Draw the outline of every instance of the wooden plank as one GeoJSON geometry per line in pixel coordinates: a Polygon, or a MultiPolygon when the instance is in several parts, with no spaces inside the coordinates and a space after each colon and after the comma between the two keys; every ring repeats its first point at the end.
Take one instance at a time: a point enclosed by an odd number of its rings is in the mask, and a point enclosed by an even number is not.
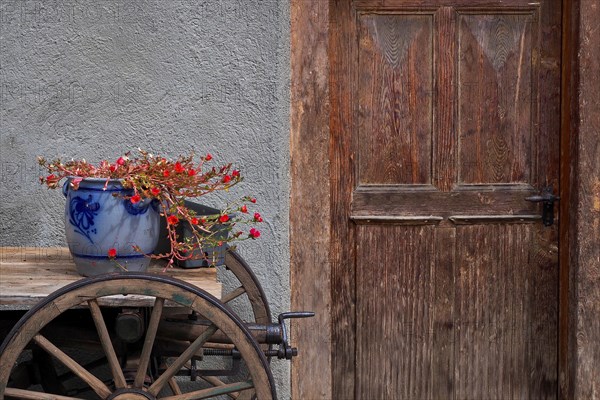
{"type": "Polygon", "coordinates": [[[576,143],[576,151],[573,155],[574,164],[572,168],[576,179],[573,186],[572,205],[571,213],[573,217],[572,232],[573,236],[572,259],[572,283],[570,291],[574,296],[570,306],[572,323],[570,335],[573,339],[569,364],[573,372],[572,391],[571,399],[600,399],[600,369],[598,365],[600,357],[600,259],[600,147],[598,136],[600,129],[600,46],[600,30],[597,25],[600,18],[600,8],[597,1],[583,1],[574,1],[581,9],[573,16],[580,25],[573,28],[578,29],[577,70],[572,73],[577,78],[575,127],[573,138],[576,143]]]}
{"type": "Polygon", "coordinates": [[[451,216],[447,218],[454,224],[459,225],[480,224],[489,223],[487,224],[508,223],[539,223],[541,219],[541,215],[463,215],[459,216],[451,216]]]}
{"type": "Polygon", "coordinates": [[[446,192],[450,191],[456,182],[456,159],[457,139],[455,134],[456,116],[456,66],[454,60],[456,56],[456,20],[453,9],[449,7],[441,7],[436,13],[435,19],[436,31],[436,48],[434,54],[434,61],[436,68],[436,89],[437,95],[435,107],[434,125],[434,143],[435,149],[433,153],[434,184],[440,190],[446,192]]]}
{"type": "Polygon", "coordinates": [[[72,259],[67,249],[63,247],[0,247],[0,262],[19,261],[25,262],[26,261],[33,261],[47,263],[63,262],[72,259]]]}
{"type": "Polygon", "coordinates": [[[433,324],[431,382],[431,399],[450,399],[454,398],[455,379],[454,374],[455,352],[455,313],[454,309],[455,297],[455,269],[456,229],[452,227],[444,227],[435,229],[434,244],[434,251],[431,258],[433,264],[431,276],[434,285],[433,308],[433,324]]]}
{"type": "MultiPolygon", "coordinates": [[[[358,58],[357,49],[351,45],[357,38],[357,15],[352,2],[343,0],[331,0],[329,4],[330,18],[330,26],[334,28],[329,31],[329,49],[330,65],[329,76],[331,105],[329,154],[330,168],[330,199],[331,214],[330,241],[331,283],[332,301],[331,308],[332,322],[331,327],[333,346],[332,365],[332,391],[336,399],[355,399],[356,372],[355,366],[356,356],[356,311],[355,302],[356,296],[355,233],[355,225],[349,220],[352,194],[352,189],[355,185],[355,169],[353,149],[357,148],[356,139],[356,126],[355,97],[358,72],[355,64],[358,58]]],[[[320,169],[318,165],[312,168],[320,169]]]]}
{"type": "Polygon", "coordinates": [[[351,215],[349,219],[353,220],[356,224],[373,224],[371,223],[402,225],[424,225],[439,224],[443,219],[442,217],[426,216],[397,216],[375,215],[364,215],[360,216],[356,215],[351,215]]]}
{"type": "Polygon", "coordinates": [[[294,343],[300,350],[300,356],[291,360],[292,398],[303,399],[324,399],[341,398],[332,394],[331,358],[333,350],[331,336],[331,286],[330,244],[329,161],[329,62],[328,58],[329,22],[329,1],[319,0],[291,0],[291,113],[290,150],[291,157],[290,244],[291,309],[316,311],[315,317],[292,324],[292,336],[294,343]]]}
{"type": "Polygon", "coordinates": [[[523,200],[536,192],[530,185],[498,185],[496,186],[478,186],[458,188],[451,192],[443,192],[431,187],[421,187],[415,188],[396,186],[381,186],[377,187],[365,186],[357,188],[353,193],[352,214],[357,216],[366,215],[430,215],[442,217],[448,217],[452,215],[469,214],[483,215],[488,214],[522,214],[529,215],[541,213],[539,205],[523,200]]]}
{"type": "Polygon", "coordinates": [[[456,398],[555,398],[557,391],[556,347],[557,343],[556,252],[545,242],[553,233],[539,225],[521,224],[499,224],[493,225],[457,226],[455,320],[456,328],[455,368],[456,398]]]}
{"type": "Polygon", "coordinates": [[[434,299],[434,282],[435,226],[412,226],[362,225],[357,228],[357,282],[356,307],[357,311],[356,356],[356,399],[433,399],[432,372],[432,362],[437,356],[433,346],[434,309],[438,299],[434,299]]]}
{"type": "MultiPolygon", "coordinates": [[[[76,271],[70,254],[66,248],[52,248],[0,247],[0,309],[28,309],[44,297],[66,285],[82,278],[76,271]]],[[[219,299],[221,295],[221,283],[216,281],[216,268],[184,269],[174,268],[164,271],[164,261],[152,261],[148,272],[165,275],[184,280],[208,292],[219,299]]],[[[125,304],[132,307],[143,306],[152,306],[154,299],[146,296],[131,295],[127,296],[109,296],[100,298],[98,302],[102,306],[121,306],[125,304]]],[[[167,306],[173,304],[168,301],[167,306]]]]}
{"type": "Polygon", "coordinates": [[[560,155],[560,175],[559,230],[560,234],[559,247],[559,263],[560,267],[559,290],[559,346],[558,359],[559,381],[559,400],[565,400],[574,398],[573,386],[575,368],[569,368],[576,355],[575,343],[576,309],[571,310],[571,305],[575,304],[574,295],[571,284],[571,252],[575,250],[575,241],[571,239],[576,231],[576,218],[570,214],[576,210],[573,200],[575,194],[576,175],[572,173],[574,168],[573,155],[577,154],[577,123],[576,119],[577,79],[575,75],[577,55],[576,48],[579,20],[578,1],[562,1],[562,33],[561,116],[560,155]]]}
{"type": "Polygon", "coordinates": [[[517,250],[511,249],[503,236],[502,227],[492,226],[467,226],[458,228],[456,257],[457,273],[455,307],[456,319],[456,363],[455,368],[456,398],[527,398],[527,392],[525,364],[525,342],[522,329],[523,319],[522,310],[524,284],[520,267],[512,271],[505,270],[507,259],[512,255],[521,255],[525,251],[522,247],[517,250]],[[492,358],[496,367],[491,371],[487,367],[492,358]],[[497,243],[498,239],[502,240],[501,244],[497,243]]]}

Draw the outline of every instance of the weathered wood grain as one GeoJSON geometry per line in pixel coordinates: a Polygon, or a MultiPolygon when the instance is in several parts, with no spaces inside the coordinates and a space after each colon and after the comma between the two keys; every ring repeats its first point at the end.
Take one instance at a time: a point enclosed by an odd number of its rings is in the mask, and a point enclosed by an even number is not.
{"type": "Polygon", "coordinates": [[[77,398],[68,396],[50,395],[44,393],[33,391],[25,390],[21,389],[7,388],[5,392],[6,396],[14,398],[32,400],[81,400],[81,398],[77,398]]]}
{"type": "Polygon", "coordinates": [[[458,132],[459,142],[458,163],[459,183],[475,184],[492,183],[530,183],[535,160],[532,150],[532,128],[539,123],[532,105],[537,96],[531,81],[535,78],[532,69],[535,63],[533,47],[537,25],[533,13],[525,14],[467,14],[459,16],[458,29],[459,60],[458,65],[458,132]]]}
{"type": "Polygon", "coordinates": [[[391,399],[421,399],[432,398],[433,388],[431,379],[433,362],[436,357],[433,341],[435,292],[433,275],[435,271],[433,260],[435,237],[435,229],[431,226],[405,227],[399,226],[360,225],[357,230],[357,286],[356,398],[391,399]]]}
{"type": "Polygon", "coordinates": [[[571,366],[574,337],[571,327],[573,319],[570,308],[573,303],[572,287],[570,280],[572,275],[571,252],[574,248],[571,232],[575,231],[575,218],[570,214],[574,207],[572,201],[574,194],[573,186],[575,179],[571,172],[572,155],[576,154],[575,125],[573,116],[575,107],[575,81],[573,74],[576,57],[575,53],[576,31],[571,27],[576,26],[578,22],[573,19],[573,8],[572,4],[563,3],[562,28],[561,102],[560,124],[561,128],[560,147],[560,194],[559,214],[560,218],[559,231],[559,263],[560,267],[559,286],[559,344],[558,359],[559,381],[559,400],[565,400],[573,397],[572,389],[573,374],[571,366]]]}
{"type": "Polygon", "coordinates": [[[600,19],[600,8],[596,1],[577,1],[578,9],[574,16],[578,26],[577,70],[572,73],[580,79],[575,80],[576,90],[575,94],[576,112],[573,116],[576,130],[574,139],[576,152],[573,156],[574,191],[572,201],[572,232],[574,241],[571,253],[573,265],[571,291],[574,297],[569,309],[573,316],[570,336],[573,340],[570,353],[571,359],[569,363],[573,373],[571,397],[577,399],[600,399],[600,284],[600,183],[600,100],[598,94],[600,90],[600,31],[597,24],[600,19]]]}
{"type": "Polygon", "coordinates": [[[455,321],[456,263],[456,229],[447,227],[434,229],[434,251],[432,255],[432,277],[434,288],[434,293],[432,305],[433,309],[433,330],[432,345],[433,353],[431,371],[431,399],[442,399],[455,398],[454,394],[456,385],[454,373],[455,359],[456,326],[455,321]]]}
{"type": "MultiPolygon", "coordinates": [[[[134,381],[134,387],[142,387],[147,373],[153,346],[156,338],[156,335],[161,318],[164,304],[164,299],[158,297],[155,301],[150,320],[146,329],[146,334],[142,351],[140,355],[138,367],[134,381]]],[[[172,387],[171,379],[169,379],[169,383],[172,387]]]]}
{"type": "Polygon", "coordinates": [[[435,25],[437,34],[435,44],[435,92],[436,96],[435,101],[433,143],[434,141],[433,158],[433,168],[434,184],[438,190],[447,192],[452,189],[456,181],[457,170],[455,161],[458,143],[456,132],[456,95],[457,91],[456,78],[456,71],[457,67],[455,62],[456,56],[456,21],[454,8],[449,7],[442,7],[435,13],[435,25]]]}
{"type": "Polygon", "coordinates": [[[399,15],[359,14],[358,48],[358,102],[357,163],[359,184],[431,184],[431,167],[433,119],[432,114],[433,72],[433,15],[399,15]]]}
{"type": "Polygon", "coordinates": [[[100,308],[97,301],[91,300],[87,302],[95,324],[97,333],[113,377],[116,388],[123,388],[127,387],[127,384],[113,345],[112,340],[100,308]]]}
{"type": "Polygon", "coordinates": [[[461,187],[450,192],[442,192],[431,186],[427,187],[404,186],[365,186],[357,188],[353,193],[352,214],[357,216],[370,215],[394,215],[398,216],[419,215],[429,215],[446,218],[453,215],[468,214],[484,215],[488,214],[511,215],[531,215],[540,213],[538,205],[524,200],[527,197],[536,193],[532,186],[526,185],[506,185],[461,187]]]}
{"type": "Polygon", "coordinates": [[[292,397],[299,399],[328,399],[339,398],[332,394],[332,383],[331,366],[333,350],[331,335],[331,297],[330,230],[329,133],[329,25],[328,2],[320,0],[292,0],[290,4],[291,18],[291,43],[290,168],[290,261],[291,309],[296,310],[308,310],[316,312],[315,317],[292,324],[292,341],[300,350],[300,356],[292,360],[292,397]]]}
{"type": "MultiPolygon", "coordinates": [[[[76,271],[68,249],[64,248],[50,248],[0,247],[0,309],[28,309],[46,296],[68,284],[83,278],[76,271]]],[[[167,275],[184,280],[207,291],[219,299],[221,295],[221,284],[216,279],[216,270],[212,268],[190,269],[170,269],[164,272],[164,263],[152,261],[148,272],[167,275]]],[[[123,296],[100,297],[99,304],[103,306],[119,306],[125,304],[129,306],[152,306],[154,301],[151,297],[135,295],[123,296]]]]}
{"type": "Polygon", "coordinates": [[[557,393],[557,368],[556,361],[557,331],[557,292],[553,286],[557,283],[556,252],[549,254],[531,225],[498,225],[462,226],[457,229],[456,265],[457,269],[455,306],[456,320],[455,377],[457,398],[555,398],[557,393]]]}
{"type": "Polygon", "coordinates": [[[578,91],[577,87],[578,79],[577,51],[580,1],[563,2],[562,29],[561,97],[560,180],[560,192],[561,200],[559,205],[560,227],[559,256],[560,260],[559,305],[559,351],[558,355],[559,369],[559,399],[564,400],[574,398],[576,339],[576,315],[577,311],[576,302],[575,282],[576,274],[576,261],[573,255],[576,250],[575,232],[577,231],[576,205],[577,191],[577,176],[574,172],[576,162],[578,130],[577,115],[578,91]]]}
{"type": "Polygon", "coordinates": [[[331,106],[329,159],[330,165],[330,205],[331,215],[330,246],[332,309],[332,339],[334,344],[332,358],[333,393],[335,398],[346,399],[354,399],[357,375],[355,360],[356,355],[355,276],[356,272],[355,257],[355,227],[349,219],[352,191],[355,185],[355,164],[353,160],[356,121],[355,100],[358,51],[354,46],[349,46],[357,37],[357,14],[350,1],[333,0],[329,2],[330,24],[334,29],[330,30],[329,55],[330,66],[329,77],[331,106]]]}

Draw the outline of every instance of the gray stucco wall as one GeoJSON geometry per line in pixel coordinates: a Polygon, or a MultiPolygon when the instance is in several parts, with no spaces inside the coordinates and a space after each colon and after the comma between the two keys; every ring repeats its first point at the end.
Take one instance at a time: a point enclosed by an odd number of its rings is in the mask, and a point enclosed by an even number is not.
{"type": "MultiPolygon", "coordinates": [[[[288,186],[289,138],[289,6],[286,0],[133,0],[20,1],[0,0],[0,246],[63,246],[63,198],[59,191],[47,191],[36,182],[40,172],[36,163],[36,155],[84,158],[89,160],[112,159],[126,151],[140,147],[172,157],[193,150],[200,154],[211,152],[217,161],[232,161],[241,167],[246,179],[236,190],[240,195],[250,193],[258,198],[261,213],[265,218],[260,241],[241,243],[240,251],[253,267],[264,287],[274,315],[289,309],[288,186]]],[[[280,398],[289,398],[289,363],[275,362],[274,368],[280,398]]],[[[206,204],[218,206],[220,199],[214,198],[206,204]]]]}

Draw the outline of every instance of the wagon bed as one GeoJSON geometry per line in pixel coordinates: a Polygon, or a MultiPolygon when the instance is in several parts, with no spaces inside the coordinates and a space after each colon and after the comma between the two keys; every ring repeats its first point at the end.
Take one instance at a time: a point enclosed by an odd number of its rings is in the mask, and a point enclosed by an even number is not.
{"type": "MultiPolygon", "coordinates": [[[[0,247],[0,310],[24,310],[30,308],[53,292],[82,278],[76,271],[72,258],[67,248],[58,247],[46,248],[16,247],[0,247]]],[[[148,272],[164,275],[185,281],[209,293],[217,298],[221,298],[222,286],[217,280],[215,268],[186,269],[172,268],[164,271],[165,261],[156,260],[151,263],[148,272]]],[[[133,295],[123,296],[102,297],[99,301],[100,306],[116,306],[143,307],[152,306],[154,299],[149,297],[133,295]]]]}

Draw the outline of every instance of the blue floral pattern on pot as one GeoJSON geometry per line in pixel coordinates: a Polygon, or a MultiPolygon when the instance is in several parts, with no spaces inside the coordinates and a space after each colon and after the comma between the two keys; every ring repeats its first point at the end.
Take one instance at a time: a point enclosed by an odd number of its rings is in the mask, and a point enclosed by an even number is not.
{"type": "MultiPolygon", "coordinates": [[[[79,273],[88,276],[111,272],[122,272],[120,265],[130,271],[146,270],[151,260],[143,255],[152,253],[158,241],[160,216],[152,199],[145,199],[135,204],[122,197],[132,195],[131,190],[123,188],[119,180],[108,180],[101,178],[85,178],[79,184],[77,191],[69,186],[62,188],[66,197],[65,212],[65,230],[68,245],[79,273]],[[117,256],[115,260],[108,259],[108,251],[113,248],[117,250],[117,256]],[[141,249],[141,253],[135,250],[134,246],[141,249]]],[[[70,185],[70,178],[64,185],[70,185]]]]}
{"type": "Polygon", "coordinates": [[[98,215],[98,211],[100,207],[100,203],[92,201],[92,197],[90,194],[86,200],[78,196],[73,197],[70,201],[69,210],[69,223],[75,227],[74,231],[84,236],[93,244],[93,241],[90,235],[98,232],[94,227],[94,217],[98,215]]]}
{"type": "Polygon", "coordinates": [[[131,201],[127,200],[123,200],[123,204],[127,212],[132,215],[138,215],[143,214],[147,212],[151,204],[155,202],[145,201],[140,205],[131,203],[131,201]]]}

